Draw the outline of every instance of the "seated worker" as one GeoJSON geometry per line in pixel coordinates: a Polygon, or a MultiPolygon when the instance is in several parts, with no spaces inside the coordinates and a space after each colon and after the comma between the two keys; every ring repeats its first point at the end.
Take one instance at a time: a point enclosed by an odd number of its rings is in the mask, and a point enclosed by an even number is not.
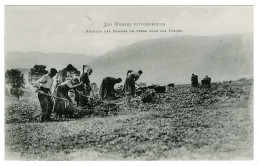
{"type": "Polygon", "coordinates": [[[115,92],[116,92],[114,88],[114,87],[116,83],[120,83],[122,80],[121,78],[105,77],[102,81],[100,88],[100,89],[99,93],[102,100],[107,99],[111,99],[115,98],[115,92]]]}

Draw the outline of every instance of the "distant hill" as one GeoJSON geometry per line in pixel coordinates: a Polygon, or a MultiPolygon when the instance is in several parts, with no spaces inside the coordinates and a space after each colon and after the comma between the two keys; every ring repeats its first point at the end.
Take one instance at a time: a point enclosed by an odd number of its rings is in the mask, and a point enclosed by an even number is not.
{"type": "Polygon", "coordinates": [[[58,69],[62,69],[70,63],[81,70],[83,64],[88,64],[92,67],[94,71],[90,78],[92,82],[96,82],[99,86],[102,79],[106,76],[111,76],[125,78],[127,69],[139,70],[140,68],[144,72],[139,81],[147,83],[167,84],[172,82],[176,84],[189,84],[191,74],[194,73],[198,75],[200,80],[208,74],[214,82],[226,80],[233,80],[245,77],[253,77],[253,36],[248,34],[237,34],[233,35],[209,36],[179,36],[168,38],[164,38],[141,41],[131,45],[114,49],[99,57],[80,54],[52,53],[28,52],[11,52],[6,54],[5,59],[5,69],[18,68],[22,70],[26,78],[30,69],[36,64],[46,65],[49,68],[54,67],[58,69]]]}
{"type": "Polygon", "coordinates": [[[80,69],[82,68],[82,65],[90,63],[90,62],[96,58],[96,56],[86,55],[82,54],[78,54],[58,53],[51,53],[31,52],[10,52],[5,55],[5,69],[17,68],[28,69],[32,68],[35,64],[42,65],[46,65],[48,69],[54,67],[57,69],[61,69],[65,67],[69,64],[71,64],[80,69]]]}
{"type": "Polygon", "coordinates": [[[144,73],[140,79],[140,82],[166,84],[173,82],[177,84],[190,83],[190,77],[193,72],[198,75],[200,80],[207,75],[212,77],[212,81],[232,80],[244,77],[253,77],[253,36],[248,34],[236,34],[234,35],[210,36],[178,36],[169,38],[157,39],[143,41],[124,47],[114,49],[104,55],[92,61],[91,64],[94,70],[92,77],[91,75],[93,81],[100,83],[103,77],[108,76],[112,76],[125,78],[126,72],[130,68],[135,70],[142,69],[144,73]]]}

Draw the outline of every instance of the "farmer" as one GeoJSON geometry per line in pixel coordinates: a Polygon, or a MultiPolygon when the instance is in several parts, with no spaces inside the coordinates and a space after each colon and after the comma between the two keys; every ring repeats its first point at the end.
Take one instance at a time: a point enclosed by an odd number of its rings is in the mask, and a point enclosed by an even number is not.
{"type": "Polygon", "coordinates": [[[88,104],[88,98],[85,96],[89,96],[92,89],[91,88],[89,77],[92,73],[93,71],[91,67],[87,66],[85,68],[85,65],[82,67],[87,70],[86,71],[85,73],[84,71],[80,79],[81,83],[82,83],[81,86],[80,86],[76,89],[83,94],[84,95],[80,95],[80,93],[79,94],[78,104],[79,102],[83,108],[85,106],[88,104]]]}
{"type": "Polygon", "coordinates": [[[70,97],[69,96],[69,90],[73,89],[81,85],[79,78],[75,77],[77,78],[67,78],[66,81],[57,86],[57,88],[56,97],[59,97],[57,98],[55,98],[54,107],[54,112],[56,112],[60,118],[63,115],[61,114],[65,114],[65,116],[71,115],[73,114],[69,114],[72,112],[72,101],[70,97]]]}
{"type": "Polygon", "coordinates": [[[129,73],[126,79],[125,84],[125,93],[126,95],[135,96],[136,94],[135,83],[139,78],[142,73],[143,73],[140,69],[138,72],[135,72],[129,73]]]}
{"type": "Polygon", "coordinates": [[[51,120],[50,119],[51,111],[52,111],[53,103],[51,97],[49,96],[51,93],[50,91],[53,85],[53,77],[58,73],[56,69],[55,68],[51,68],[49,73],[48,73],[45,75],[44,75],[39,79],[35,82],[36,87],[37,85],[38,91],[38,99],[39,99],[42,110],[41,120],[42,122],[51,120]]]}
{"type": "Polygon", "coordinates": [[[127,82],[127,77],[131,72],[132,74],[133,70],[128,70],[127,73],[126,78],[123,89],[124,94],[126,95],[125,92],[125,90],[127,82]]]}
{"type": "Polygon", "coordinates": [[[206,75],[206,77],[202,80],[201,81],[202,85],[205,87],[211,87],[211,78],[206,75]]]}
{"type": "Polygon", "coordinates": [[[79,71],[71,64],[68,64],[70,65],[66,65],[68,66],[62,70],[60,70],[57,76],[56,82],[57,80],[57,85],[65,81],[67,77],[68,78],[72,78],[76,75],[77,75],[79,71]]]}
{"type": "Polygon", "coordinates": [[[191,79],[191,86],[194,87],[198,87],[198,76],[194,74],[192,74],[191,79]]]}
{"type": "Polygon", "coordinates": [[[122,80],[121,78],[105,77],[102,81],[100,88],[100,89],[99,93],[102,100],[106,99],[110,99],[115,98],[115,92],[116,92],[114,88],[114,87],[116,83],[120,83],[122,80]]]}

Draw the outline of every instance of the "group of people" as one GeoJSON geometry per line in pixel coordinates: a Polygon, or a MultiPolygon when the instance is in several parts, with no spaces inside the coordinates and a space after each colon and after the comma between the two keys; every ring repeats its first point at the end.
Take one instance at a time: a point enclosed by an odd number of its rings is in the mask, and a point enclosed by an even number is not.
{"type": "MultiPolygon", "coordinates": [[[[192,74],[191,79],[191,87],[199,87],[198,76],[194,74],[192,74]]],[[[205,87],[210,87],[211,85],[211,78],[206,75],[206,77],[205,78],[201,80],[201,85],[205,87]]]]}
{"type": "MultiPolygon", "coordinates": [[[[83,72],[80,76],[80,72],[70,64],[68,66],[59,72],[55,68],[51,68],[49,73],[46,74],[36,81],[35,84],[38,90],[38,97],[42,110],[41,121],[51,121],[51,112],[56,112],[59,117],[63,115],[67,116],[71,116],[73,113],[73,102],[70,96],[71,93],[74,93],[74,99],[78,106],[86,107],[92,98],[90,95],[91,89],[89,77],[93,71],[91,67],[87,66],[87,68],[84,72],[85,66],[84,64],[83,68],[83,72]],[[56,86],[54,89],[53,93],[50,92],[53,87],[54,78],[58,72],[59,73],[56,86]]],[[[100,86],[99,95],[102,100],[109,99],[115,99],[117,91],[114,89],[115,84],[122,82],[122,78],[116,78],[107,76],[103,79],[100,86]]],[[[132,97],[136,96],[135,82],[141,77],[142,71],[140,70],[136,72],[129,70],[127,73],[124,85],[123,92],[125,96],[132,97]]]]}
{"type": "MultiPolygon", "coordinates": [[[[115,93],[119,93],[114,89],[114,87],[116,83],[120,83],[122,80],[121,78],[105,77],[102,81],[100,88],[99,94],[102,100],[103,99],[111,99],[115,98],[115,93]]],[[[140,70],[136,72],[131,71],[133,70],[128,70],[126,75],[125,84],[124,82],[123,92],[125,96],[135,96],[136,94],[135,83],[139,78],[143,72],[140,70]]]]}

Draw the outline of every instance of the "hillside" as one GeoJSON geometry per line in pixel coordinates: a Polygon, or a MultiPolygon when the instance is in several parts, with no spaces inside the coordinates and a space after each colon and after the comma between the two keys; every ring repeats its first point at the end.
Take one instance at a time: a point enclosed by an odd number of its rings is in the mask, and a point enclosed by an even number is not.
{"type": "Polygon", "coordinates": [[[76,67],[80,69],[82,68],[82,65],[90,63],[90,62],[96,58],[96,56],[80,54],[57,53],[51,53],[31,52],[11,52],[6,54],[5,59],[5,67],[6,69],[17,68],[29,69],[33,67],[36,64],[46,65],[48,69],[54,67],[58,69],[61,69],[65,67],[69,64],[73,64],[76,67]]]}
{"type": "Polygon", "coordinates": [[[144,72],[139,82],[166,84],[172,82],[179,84],[184,83],[189,83],[191,74],[195,73],[199,76],[199,80],[208,75],[212,77],[212,81],[219,81],[237,79],[243,77],[253,77],[253,39],[251,35],[235,34],[237,35],[207,36],[179,36],[168,38],[148,40],[139,42],[128,46],[115,49],[92,61],[91,65],[94,69],[92,80],[100,83],[103,77],[108,76],[112,76],[125,78],[126,72],[129,68],[135,70],[142,69],[144,72]]]}
{"type": "Polygon", "coordinates": [[[99,107],[94,108],[93,113],[79,119],[68,119],[64,121],[57,121],[38,123],[37,116],[40,112],[40,107],[36,100],[25,98],[19,103],[11,103],[6,105],[5,118],[5,160],[60,160],[64,161],[101,160],[188,160],[252,160],[254,156],[254,146],[253,109],[252,105],[253,97],[253,80],[248,80],[242,79],[237,81],[230,81],[222,83],[213,83],[212,88],[207,89],[184,87],[178,87],[170,88],[167,93],[160,94],[156,94],[154,102],[150,103],[143,103],[137,98],[128,104],[123,98],[111,102],[117,103],[117,109],[111,110],[107,116],[99,107]]]}

